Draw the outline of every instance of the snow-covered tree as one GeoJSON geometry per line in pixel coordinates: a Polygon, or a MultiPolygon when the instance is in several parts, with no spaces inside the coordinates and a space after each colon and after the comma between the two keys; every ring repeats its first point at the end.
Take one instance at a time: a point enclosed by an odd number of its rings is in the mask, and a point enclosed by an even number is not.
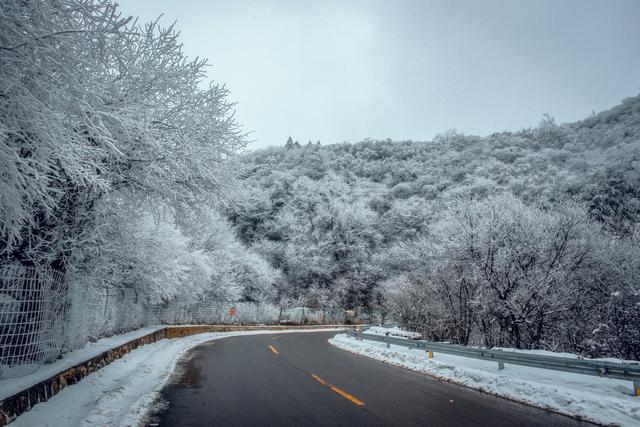
{"type": "Polygon", "coordinates": [[[3,24],[0,28],[0,167],[2,173],[0,208],[0,254],[5,261],[26,264],[46,264],[64,270],[77,249],[100,242],[100,222],[96,215],[96,204],[108,203],[113,216],[121,207],[114,192],[121,192],[148,209],[167,208],[178,214],[218,195],[224,175],[221,171],[225,158],[243,146],[244,141],[233,117],[233,105],[226,100],[227,90],[218,84],[202,90],[206,62],[200,59],[190,60],[182,53],[177,33],[170,27],[163,29],[155,23],[143,25],[120,15],[115,4],[104,0],[19,1],[9,0],[0,5],[3,24]]]}
{"type": "Polygon", "coordinates": [[[466,264],[457,268],[460,273],[456,276],[456,268],[449,262],[449,272],[457,282],[470,282],[475,293],[480,329],[488,345],[539,346],[544,340],[547,328],[578,301],[577,297],[590,284],[582,282],[578,273],[589,266],[594,246],[591,237],[599,232],[589,221],[585,211],[578,207],[567,204],[544,208],[526,205],[512,195],[506,194],[478,202],[459,202],[451,205],[443,220],[434,226],[434,233],[444,247],[446,257],[466,264]]]}

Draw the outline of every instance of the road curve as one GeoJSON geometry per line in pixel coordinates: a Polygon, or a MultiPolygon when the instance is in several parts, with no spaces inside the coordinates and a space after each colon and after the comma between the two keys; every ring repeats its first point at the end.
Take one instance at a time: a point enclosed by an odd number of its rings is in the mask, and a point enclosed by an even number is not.
{"type": "Polygon", "coordinates": [[[590,424],[441,381],[338,349],[326,341],[336,332],[298,333],[232,337],[208,342],[195,348],[186,356],[160,395],[165,407],[154,415],[148,425],[177,426],[416,426],[585,426],[590,424]]]}

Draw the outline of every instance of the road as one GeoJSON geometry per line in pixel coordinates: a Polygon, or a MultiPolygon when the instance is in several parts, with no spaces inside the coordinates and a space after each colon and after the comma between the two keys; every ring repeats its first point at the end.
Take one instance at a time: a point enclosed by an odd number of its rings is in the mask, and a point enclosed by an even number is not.
{"type": "Polygon", "coordinates": [[[336,332],[319,332],[229,337],[207,343],[193,349],[185,358],[161,394],[166,407],[155,415],[149,425],[177,426],[457,426],[586,426],[590,424],[441,381],[345,351],[330,345],[326,340],[336,332]]]}

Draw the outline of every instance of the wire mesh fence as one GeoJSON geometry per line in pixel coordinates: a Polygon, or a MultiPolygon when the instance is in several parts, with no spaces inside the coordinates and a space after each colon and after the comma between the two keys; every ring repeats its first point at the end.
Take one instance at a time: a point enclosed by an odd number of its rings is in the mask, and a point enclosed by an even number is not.
{"type": "Polygon", "coordinates": [[[152,324],[263,324],[267,325],[282,324],[296,325],[342,323],[346,320],[344,309],[331,308],[287,307],[265,303],[237,302],[200,301],[189,303],[175,303],[164,305],[158,305],[150,307],[147,313],[147,323],[152,324]]]}
{"type": "Polygon", "coordinates": [[[86,287],[81,283],[71,282],[69,296],[70,306],[67,314],[66,329],[64,336],[63,351],[71,351],[81,347],[88,342],[92,342],[104,337],[122,333],[157,322],[148,322],[146,312],[149,306],[144,299],[140,297],[134,289],[128,288],[86,287]]]}
{"type": "Polygon", "coordinates": [[[67,290],[63,276],[60,272],[51,269],[15,266],[0,267],[0,378],[4,378],[25,375],[34,371],[44,362],[56,359],[62,350],[64,331],[64,317],[67,305],[67,290]]]}
{"type": "MultiPolygon", "coordinates": [[[[298,325],[344,323],[355,319],[340,308],[287,307],[268,303],[205,301],[174,301],[163,304],[151,304],[133,288],[98,288],[85,286],[80,282],[66,279],[62,273],[50,269],[0,266],[0,379],[19,377],[34,372],[44,363],[57,359],[62,353],[80,348],[87,343],[105,337],[130,331],[147,325],[222,324],[259,324],[270,325],[279,324],[298,325]]],[[[362,316],[360,321],[373,321],[362,316]]]]}

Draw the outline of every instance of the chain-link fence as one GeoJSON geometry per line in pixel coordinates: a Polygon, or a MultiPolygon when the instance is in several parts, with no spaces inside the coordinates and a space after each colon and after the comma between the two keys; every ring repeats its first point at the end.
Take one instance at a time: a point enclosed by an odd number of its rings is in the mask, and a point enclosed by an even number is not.
{"type": "Polygon", "coordinates": [[[25,375],[34,371],[44,362],[54,360],[60,355],[64,339],[64,317],[68,301],[64,278],[61,273],[50,269],[15,266],[0,266],[0,378],[4,378],[25,375]]]}

